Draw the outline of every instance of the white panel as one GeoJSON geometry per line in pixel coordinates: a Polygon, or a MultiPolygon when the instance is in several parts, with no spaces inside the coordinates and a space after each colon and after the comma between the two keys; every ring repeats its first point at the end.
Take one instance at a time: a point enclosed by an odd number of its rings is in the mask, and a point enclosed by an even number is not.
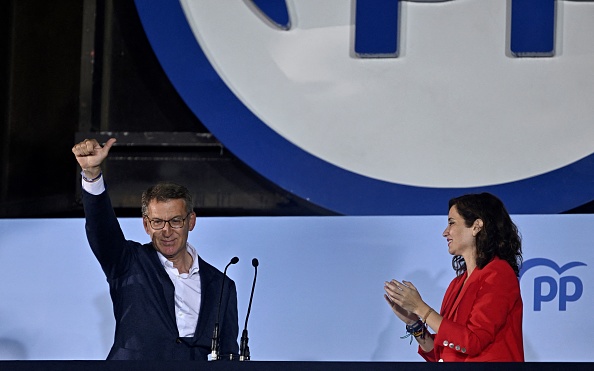
{"type": "Polygon", "coordinates": [[[590,37],[594,32],[594,4],[590,2],[559,1],[556,29],[558,53],[552,58],[514,58],[507,55],[508,13],[509,0],[460,0],[434,3],[401,1],[401,42],[404,50],[399,58],[361,59],[352,56],[354,0],[293,0],[288,2],[293,24],[289,31],[275,30],[253,13],[244,1],[182,0],[182,4],[195,36],[216,71],[240,100],[265,123],[282,136],[306,151],[344,169],[373,178],[401,184],[432,187],[465,187],[500,184],[536,176],[570,164],[593,153],[594,131],[590,118],[594,116],[594,50],[590,37]]]}
{"type": "MultiPolygon", "coordinates": [[[[204,259],[222,269],[232,256],[239,256],[241,262],[229,268],[229,275],[237,282],[241,331],[244,324],[253,274],[251,259],[256,256],[260,263],[251,317],[248,326],[252,360],[412,361],[423,361],[416,353],[416,347],[399,338],[404,332],[404,326],[395,317],[383,299],[383,281],[393,278],[410,280],[418,287],[424,299],[435,308],[439,308],[443,294],[454,274],[445,242],[441,235],[446,223],[446,216],[423,217],[303,217],[200,218],[190,240],[204,259]]],[[[0,359],[104,359],[111,345],[114,324],[107,283],[84,237],[84,221],[76,219],[0,220],[0,298],[0,359]]],[[[534,311],[534,279],[541,276],[550,276],[559,283],[559,275],[549,268],[536,266],[527,272],[521,283],[525,306],[524,335],[527,361],[593,361],[588,334],[594,333],[594,323],[586,320],[594,302],[592,286],[594,216],[588,215],[515,216],[524,238],[524,259],[547,258],[562,266],[575,260],[588,265],[566,271],[560,276],[577,276],[584,285],[583,297],[567,304],[567,311],[559,311],[559,297],[543,303],[540,311],[534,311]]],[[[121,219],[128,239],[147,241],[140,219],[121,219]]]]}

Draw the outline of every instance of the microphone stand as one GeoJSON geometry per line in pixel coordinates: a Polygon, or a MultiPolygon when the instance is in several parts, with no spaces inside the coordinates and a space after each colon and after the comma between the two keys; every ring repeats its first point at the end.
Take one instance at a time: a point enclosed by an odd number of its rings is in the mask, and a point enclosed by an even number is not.
{"type": "Polygon", "coordinates": [[[248,343],[249,338],[248,337],[248,333],[247,326],[250,313],[255,286],[257,275],[257,268],[259,264],[258,260],[255,257],[252,261],[252,264],[255,269],[254,277],[251,292],[248,308],[245,321],[244,329],[242,333],[240,344],[240,351],[239,360],[242,361],[246,360],[250,360],[250,353],[248,343]]]}
{"type": "Polygon", "coordinates": [[[218,311],[217,320],[215,324],[212,338],[211,347],[211,360],[220,360],[219,351],[219,346],[220,348],[219,339],[220,336],[219,331],[219,325],[221,308],[222,298],[225,280],[227,276],[227,269],[231,264],[235,264],[239,261],[239,257],[233,257],[229,263],[226,266],[224,270],[224,275],[222,281],[219,301],[218,306],[218,311]]]}

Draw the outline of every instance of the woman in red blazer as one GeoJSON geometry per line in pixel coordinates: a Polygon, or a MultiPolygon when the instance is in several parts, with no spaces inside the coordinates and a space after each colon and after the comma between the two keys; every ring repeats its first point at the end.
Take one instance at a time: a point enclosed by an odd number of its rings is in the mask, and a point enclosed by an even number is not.
{"type": "Polygon", "coordinates": [[[462,362],[479,361],[508,362],[524,362],[522,327],[523,307],[518,277],[522,261],[521,250],[521,239],[517,229],[500,199],[488,193],[464,195],[449,201],[448,225],[442,235],[447,239],[449,253],[453,255],[452,265],[457,275],[447,288],[439,314],[424,302],[412,282],[392,280],[385,283],[385,298],[398,318],[405,322],[408,334],[416,339],[419,344],[419,354],[428,361],[462,362]]]}

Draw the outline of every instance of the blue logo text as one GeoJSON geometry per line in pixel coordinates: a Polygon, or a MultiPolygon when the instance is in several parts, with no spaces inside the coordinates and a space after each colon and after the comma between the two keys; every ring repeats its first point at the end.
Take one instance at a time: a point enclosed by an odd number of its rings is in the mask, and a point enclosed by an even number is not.
{"type": "MultiPolygon", "coordinates": [[[[534,279],[534,311],[541,311],[542,303],[553,301],[558,295],[559,299],[559,311],[566,311],[568,302],[575,302],[583,295],[583,282],[576,276],[566,276],[560,277],[558,281],[556,277],[550,276],[539,276],[534,279]],[[571,293],[567,288],[572,287],[571,293]]],[[[568,270],[580,266],[586,266],[586,264],[581,262],[570,262],[561,267],[551,260],[543,258],[535,258],[524,262],[520,274],[520,279],[527,270],[539,266],[543,266],[551,268],[559,275],[568,270]]]]}
{"type": "MultiPolygon", "coordinates": [[[[396,58],[399,53],[399,30],[400,18],[399,11],[400,1],[405,1],[431,3],[440,3],[449,2],[454,0],[357,0],[355,6],[355,37],[354,48],[356,55],[362,58],[396,58]]],[[[555,53],[555,16],[556,0],[510,0],[509,5],[510,20],[506,20],[509,25],[509,50],[514,57],[552,57],[555,53]]],[[[285,0],[250,0],[261,13],[281,30],[289,30],[291,26],[290,16],[285,0]]]]}

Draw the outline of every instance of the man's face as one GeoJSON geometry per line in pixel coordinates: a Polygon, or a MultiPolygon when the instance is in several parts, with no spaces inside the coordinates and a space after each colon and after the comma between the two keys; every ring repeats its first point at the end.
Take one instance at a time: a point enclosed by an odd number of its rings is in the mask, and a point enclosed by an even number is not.
{"type": "Polygon", "coordinates": [[[192,211],[188,216],[184,199],[172,199],[164,202],[159,202],[155,200],[151,200],[148,205],[147,214],[143,219],[143,223],[145,230],[150,237],[156,250],[162,253],[168,260],[174,260],[185,254],[188,235],[189,231],[193,230],[196,220],[196,214],[192,211]],[[167,221],[162,229],[156,229],[151,226],[151,219],[154,223],[160,221],[167,221]],[[179,222],[181,219],[185,219],[181,228],[173,228],[170,223],[175,225],[175,221],[179,222]]]}

